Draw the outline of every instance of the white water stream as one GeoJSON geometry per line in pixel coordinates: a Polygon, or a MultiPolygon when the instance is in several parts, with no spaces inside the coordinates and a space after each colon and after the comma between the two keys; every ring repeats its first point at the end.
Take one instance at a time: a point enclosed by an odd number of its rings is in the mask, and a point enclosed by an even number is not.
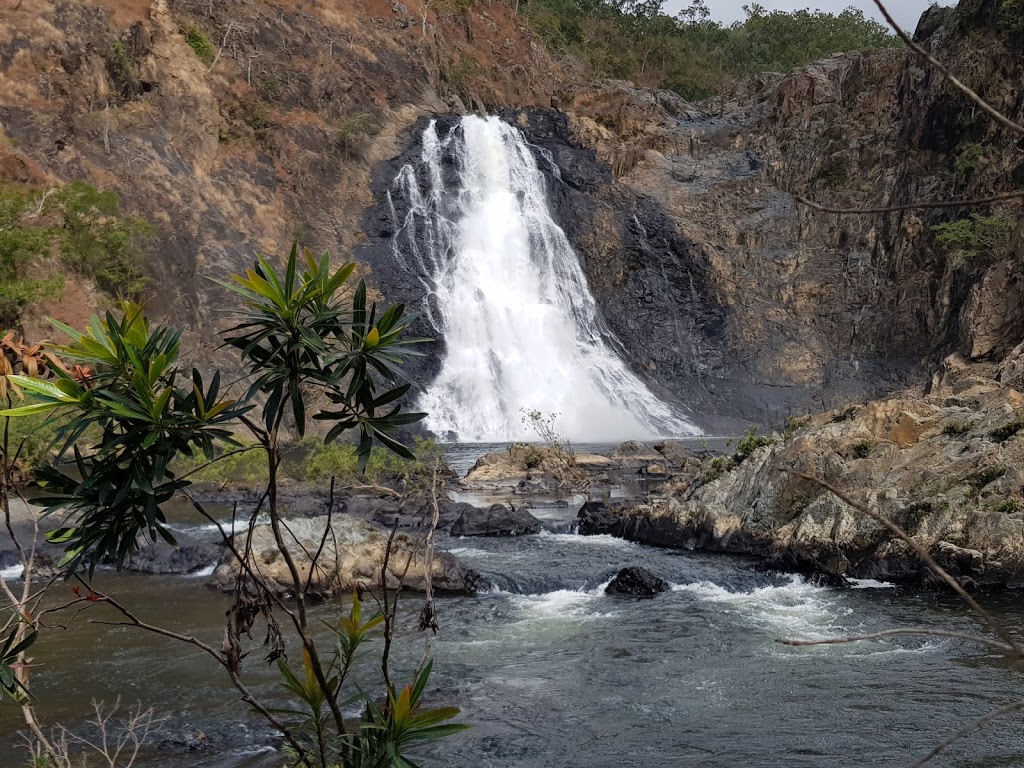
{"type": "Polygon", "coordinates": [[[524,414],[532,410],[558,415],[554,425],[558,434],[576,441],[610,441],[699,434],[699,429],[660,400],[627,368],[613,348],[616,342],[601,317],[574,249],[549,213],[545,178],[534,152],[518,130],[495,117],[467,116],[443,138],[432,121],[424,132],[421,174],[411,165],[404,166],[395,181],[395,189],[404,196],[410,208],[395,237],[395,253],[425,280],[427,316],[448,347],[439,375],[417,405],[429,413],[426,426],[444,440],[464,442],[500,442],[538,438],[524,414]],[[445,163],[454,160],[457,173],[445,175],[445,163]]]}

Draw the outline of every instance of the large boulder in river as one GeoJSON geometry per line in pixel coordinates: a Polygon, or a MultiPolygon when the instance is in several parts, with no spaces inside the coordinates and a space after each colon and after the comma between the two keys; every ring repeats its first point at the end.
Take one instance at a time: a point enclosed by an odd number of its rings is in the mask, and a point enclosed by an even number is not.
{"type": "MultiPolygon", "coordinates": [[[[322,597],[349,591],[358,586],[373,588],[379,584],[389,535],[366,522],[343,515],[334,515],[327,530],[328,516],[282,520],[285,540],[303,582],[310,577],[310,591],[322,597]],[[322,547],[316,568],[312,569],[311,556],[322,547]]],[[[394,588],[400,586],[417,591],[425,590],[427,570],[422,541],[399,532],[394,538],[386,576],[387,587],[394,588]]],[[[283,594],[294,591],[293,582],[287,565],[276,544],[272,529],[268,524],[253,528],[251,544],[255,567],[283,594]]],[[[439,593],[468,594],[475,592],[482,580],[478,573],[465,567],[450,552],[434,551],[430,577],[434,590],[439,593]]],[[[227,553],[214,573],[214,583],[224,588],[232,587],[241,567],[231,553],[227,553]]]]}
{"type": "Polygon", "coordinates": [[[584,503],[578,512],[575,528],[580,535],[600,535],[605,534],[617,536],[621,536],[622,517],[617,513],[623,506],[622,502],[611,504],[602,500],[592,500],[584,503]]]}
{"type": "Polygon", "coordinates": [[[644,598],[650,598],[662,592],[669,590],[671,585],[645,568],[634,566],[630,566],[620,570],[611,580],[605,589],[605,594],[644,598]]]}
{"type": "Polygon", "coordinates": [[[517,508],[504,504],[495,504],[486,510],[474,507],[464,510],[452,526],[450,531],[452,536],[511,536],[538,533],[541,529],[541,522],[524,507],[517,508]]]}

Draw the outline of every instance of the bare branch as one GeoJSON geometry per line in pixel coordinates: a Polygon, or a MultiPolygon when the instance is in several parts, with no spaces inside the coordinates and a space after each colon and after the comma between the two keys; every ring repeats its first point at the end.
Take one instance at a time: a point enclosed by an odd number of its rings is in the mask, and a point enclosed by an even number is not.
{"type": "Polygon", "coordinates": [[[798,195],[793,196],[798,203],[819,212],[842,214],[859,215],[888,213],[919,209],[939,209],[977,206],[1004,201],[1024,198],[1024,190],[994,195],[987,197],[962,200],[936,201],[925,201],[900,205],[862,208],[847,208],[817,203],[798,195]]]}
{"type": "Polygon", "coordinates": [[[1024,650],[1003,625],[980,606],[949,573],[942,568],[922,545],[884,515],[853,499],[837,488],[824,480],[803,472],[782,467],[780,471],[816,484],[828,491],[847,504],[861,512],[891,532],[913,549],[923,562],[959,595],[990,627],[1013,651],[1019,657],[1024,658],[1024,650]]]}
{"type": "Polygon", "coordinates": [[[888,23],[907,46],[928,63],[939,71],[948,82],[965,95],[998,123],[1015,132],[1024,135],[1024,127],[1010,119],[983,99],[974,91],[954,76],[946,67],[912,39],[895,21],[881,0],[873,0],[888,23]]]}
{"type": "Polygon", "coordinates": [[[1013,647],[1005,643],[979,635],[954,631],[940,630],[925,628],[904,628],[880,631],[875,633],[818,640],[802,640],[776,639],[777,643],[788,646],[809,646],[845,644],[862,641],[878,640],[896,636],[933,636],[947,638],[958,639],[981,644],[1003,651],[1014,651],[1013,647]]]}
{"type": "MultiPolygon", "coordinates": [[[[104,602],[114,608],[126,618],[125,622],[106,622],[91,619],[91,623],[118,626],[132,626],[197,647],[210,656],[227,671],[232,683],[240,693],[242,701],[248,704],[267,720],[300,755],[306,754],[304,750],[284,724],[280,721],[254,697],[242,681],[236,670],[232,669],[225,657],[203,641],[142,621],[117,601],[107,595],[96,592],[97,602],[104,602]]],[[[92,591],[92,587],[76,574],[75,578],[92,591]]]]}
{"type": "Polygon", "coordinates": [[[929,762],[935,757],[940,754],[957,741],[962,738],[981,728],[991,721],[1008,714],[1024,709],[1024,701],[1017,701],[997,708],[976,719],[939,744],[921,759],[914,764],[911,768],[919,768],[929,762]]]}

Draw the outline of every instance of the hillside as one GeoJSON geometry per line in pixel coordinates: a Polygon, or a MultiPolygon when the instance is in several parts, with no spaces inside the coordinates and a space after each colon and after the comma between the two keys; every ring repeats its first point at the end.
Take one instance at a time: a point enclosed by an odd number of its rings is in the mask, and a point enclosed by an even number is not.
{"type": "MultiPolygon", "coordinates": [[[[592,81],[572,59],[554,59],[511,6],[498,2],[343,0],[236,2],[232,0],[42,0],[18,5],[0,18],[0,183],[37,190],[78,179],[120,194],[122,212],[149,222],[154,234],[139,239],[152,309],[192,325],[211,362],[220,291],[205,278],[243,268],[253,250],[281,254],[294,238],[340,257],[355,253],[375,286],[390,298],[419,299],[419,278],[393,262],[387,190],[399,166],[416,156],[424,119],[476,110],[503,113],[552,154],[561,171],[552,201],[557,217],[578,250],[596,299],[632,366],[663,397],[687,405],[709,425],[716,415],[764,423],[925,381],[947,355],[997,363],[1024,338],[1016,205],[858,216],[812,213],[796,204],[793,194],[852,206],[1001,193],[1024,182],[1016,140],[979,115],[936,74],[902,49],[836,55],[787,74],[765,74],[703,103],[617,81],[592,81]]],[[[1007,25],[998,0],[964,0],[958,8],[926,13],[917,37],[998,107],[1020,115],[1020,33],[1007,25]]],[[[22,313],[27,334],[41,337],[46,314],[79,324],[119,286],[66,265],[63,298],[37,302],[22,313]]]]}

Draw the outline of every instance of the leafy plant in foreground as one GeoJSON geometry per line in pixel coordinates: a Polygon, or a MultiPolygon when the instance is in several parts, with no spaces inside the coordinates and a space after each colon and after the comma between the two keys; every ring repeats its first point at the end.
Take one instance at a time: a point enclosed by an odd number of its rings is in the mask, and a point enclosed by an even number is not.
{"type": "MultiPolygon", "coordinates": [[[[145,539],[174,541],[163,506],[175,495],[188,492],[191,478],[175,470],[175,460],[201,454],[211,461],[242,451],[239,431],[248,430],[252,441],[243,448],[264,455],[267,485],[263,498],[274,540],[291,577],[288,603],[260,572],[246,536],[233,537],[221,528],[225,545],[240,565],[223,643],[219,649],[145,623],[115,599],[91,590],[88,601],[108,604],[136,627],[184,640],[218,661],[244,700],[280,732],[300,767],[413,766],[403,752],[411,742],[457,731],[461,726],[440,726],[458,712],[452,708],[422,711],[419,704],[432,667],[427,663],[399,694],[387,671],[396,602],[382,594],[383,620],[362,621],[358,595],[347,618],[339,621],[336,647],[328,654],[313,635],[307,608],[308,574],[297,566],[278,497],[283,438],[286,430],[303,436],[311,418],[327,422],[326,443],[357,431],[357,466],[365,468],[376,442],[408,460],[414,453],[399,440],[399,429],[422,419],[425,414],[404,412],[400,401],[413,385],[400,368],[419,340],[403,336],[411,320],[399,304],[381,312],[367,302],[364,282],[347,292],[354,264],[333,268],[326,252],[319,259],[293,246],[281,273],[261,255],[246,273],[220,283],[242,301],[223,343],[239,352],[250,385],[239,398],[226,393],[217,374],[207,381],[199,371],[180,367],[182,329],[150,324],[138,303],[122,302],[120,312],[94,318],[84,333],[56,323],[73,341],[58,351],[90,372],[82,378],[62,369],[51,382],[14,374],[5,380],[33,396],[34,402],[0,412],[0,417],[27,417],[43,413],[62,416],[54,448],[60,459],[37,472],[37,480],[47,493],[47,513],[64,515],[65,523],[50,538],[67,546],[64,562],[69,575],[108,559],[121,567],[145,539]],[[293,706],[275,712],[259,702],[241,679],[246,642],[257,619],[267,622],[268,661],[276,661],[293,706]],[[385,636],[380,665],[387,705],[379,706],[361,689],[342,692],[352,661],[364,638],[382,622],[385,636]],[[275,610],[287,616],[301,651],[302,671],[295,672],[285,660],[286,639],[274,616],[275,610]],[[365,701],[368,716],[354,731],[346,723],[341,711],[355,701],[365,701]],[[96,441],[84,440],[90,429],[100,435],[96,441]],[[310,405],[325,400],[328,407],[313,409],[310,405]]],[[[190,498],[195,509],[216,523],[197,500],[190,498]]],[[[321,566],[310,553],[309,573],[321,566]]]]}

